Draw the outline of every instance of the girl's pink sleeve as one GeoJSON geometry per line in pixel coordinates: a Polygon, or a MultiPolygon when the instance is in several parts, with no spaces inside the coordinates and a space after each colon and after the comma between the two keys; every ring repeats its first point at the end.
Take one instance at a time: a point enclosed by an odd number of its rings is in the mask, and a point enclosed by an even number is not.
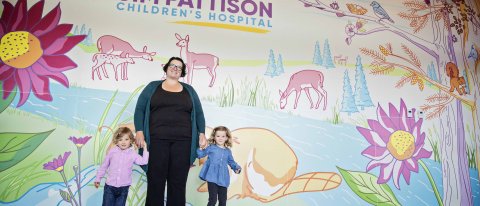
{"type": "Polygon", "coordinates": [[[136,157],[134,163],[138,165],[144,165],[148,164],[149,154],[149,152],[145,150],[143,152],[143,156],[141,156],[138,154],[136,154],[136,157]]]}
{"type": "Polygon", "coordinates": [[[101,180],[104,176],[106,171],[110,164],[110,160],[112,155],[112,151],[111,149],[105,158],[102,164],[97,171],[95,182],[100,182],[101,180]]]}

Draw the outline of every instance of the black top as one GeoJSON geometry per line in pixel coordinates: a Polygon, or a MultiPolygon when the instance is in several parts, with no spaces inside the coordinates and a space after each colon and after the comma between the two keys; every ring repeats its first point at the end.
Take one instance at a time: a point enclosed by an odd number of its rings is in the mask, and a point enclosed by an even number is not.
{"type": "Polygon", "coordinates": [[[151,139],[182,140],[190,140],[192,137],[191,115],[193,104],[190,96],[187,90],[184,88],[179,92],[173,92],[167,91],[162,88],[162,84],[160,84],[151,98],[149,123],[150,125],[150,131],[151,139]]]}

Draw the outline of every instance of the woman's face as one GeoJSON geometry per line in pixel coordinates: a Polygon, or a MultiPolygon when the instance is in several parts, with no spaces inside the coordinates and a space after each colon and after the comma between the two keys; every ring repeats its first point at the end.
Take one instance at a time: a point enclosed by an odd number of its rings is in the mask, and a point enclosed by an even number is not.
{"type": "Polygon", "coordinates": [[[182,73],[182,63],[180,61],[176,60],[172,60],[169,64],[167,69],[166,76],[168,78],[178,80],[180,77],[182,73]]]}

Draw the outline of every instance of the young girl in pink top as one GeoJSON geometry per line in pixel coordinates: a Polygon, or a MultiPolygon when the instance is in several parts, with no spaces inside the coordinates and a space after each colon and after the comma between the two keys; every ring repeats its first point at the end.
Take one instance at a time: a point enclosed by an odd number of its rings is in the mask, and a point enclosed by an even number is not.
{"type": "Polygon", "coordinates": [[[113,141],[116,146],[109,150],[102,164],[98,170],[94,183],[96,188],[98,188],[101,180],[107,171],[108,175],[104,188],[103,206],[116,206],[125,205],[131,183],[132,170],[133,164],[144,165],[148,163],[149,154],[145,145],[144,148],[143,156],[141,156],[133,149],[134,137],[133,133],[128,127],[119,127],[113,135],[113,141]]]}

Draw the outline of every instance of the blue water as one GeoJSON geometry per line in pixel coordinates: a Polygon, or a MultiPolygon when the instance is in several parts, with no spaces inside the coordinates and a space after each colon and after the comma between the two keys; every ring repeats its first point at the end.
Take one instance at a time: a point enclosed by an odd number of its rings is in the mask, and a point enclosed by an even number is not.
{"type": "MultiPolygon", "coordinates": [[[[247,127],[256,127],[265,128],[275,132],[287,142],[297,155],[298,161],[297,176],[311,172],[338,172],[336,166],[349,170],[364,171],[369,159],[360,154],[368,145],[367,141],[357,132],[354,125],[345,124],[333,125],[328,122],[296,116],[274,111],[267,111],[257,108],[241,106],[235,106],[228,108],[219,108],[213,103],[203,101],[203,107],[206,118],[207,126],[225,125],[232,129],[247,127]]],[[[46,102],[32,98],[20,109],[37,114],[66,125],[73,126],[83,125],[94,132],[102,114],[113,92],[80,88],[66,89],[58,85],[52,85],[52,92],[55,99],[51,102],[46,102]]],[[[397,190],[390,179],[388,184],[402,205],[436,205],[437,201],[425,173],[421,167],[418,173],[412,173],[410,186],[401,177],[400,184],[401,190],[397,190]]],[[[369,205],[351,191],[347,183],[343,182],[338,188],[329,191],[294,194],[310,205],[369,205]]],[[[37,200],[52,198],[58,202],[57,194],[53,197],[48,197],[47,190],[38,190],[43,187],[62,187],[60,183],[40,185],[33,188],[17,202],[41,202],[37,200]]],[[[116,98],[110,114],[106,120],[105,125],[109,125],[115,116],[119,112],[129,95],[128,93],[119,93],[116,98]]],[[[441,195],[443,194],[440,164],[431,160],[424,160],[433,176],[441,195]]],[[[480,185],[477,179],[477,170],[470,169],[470,173],[474,205],[480,205],[480,185]]],[[[133,116],[135,100],[127,107],[127,111],[121,119],[133,116]]],[[[371,173],[378,176],[379,172],[377,167],[371,173]]],[[[97,193],[95,199],[102,198],[97,193]]]]}

